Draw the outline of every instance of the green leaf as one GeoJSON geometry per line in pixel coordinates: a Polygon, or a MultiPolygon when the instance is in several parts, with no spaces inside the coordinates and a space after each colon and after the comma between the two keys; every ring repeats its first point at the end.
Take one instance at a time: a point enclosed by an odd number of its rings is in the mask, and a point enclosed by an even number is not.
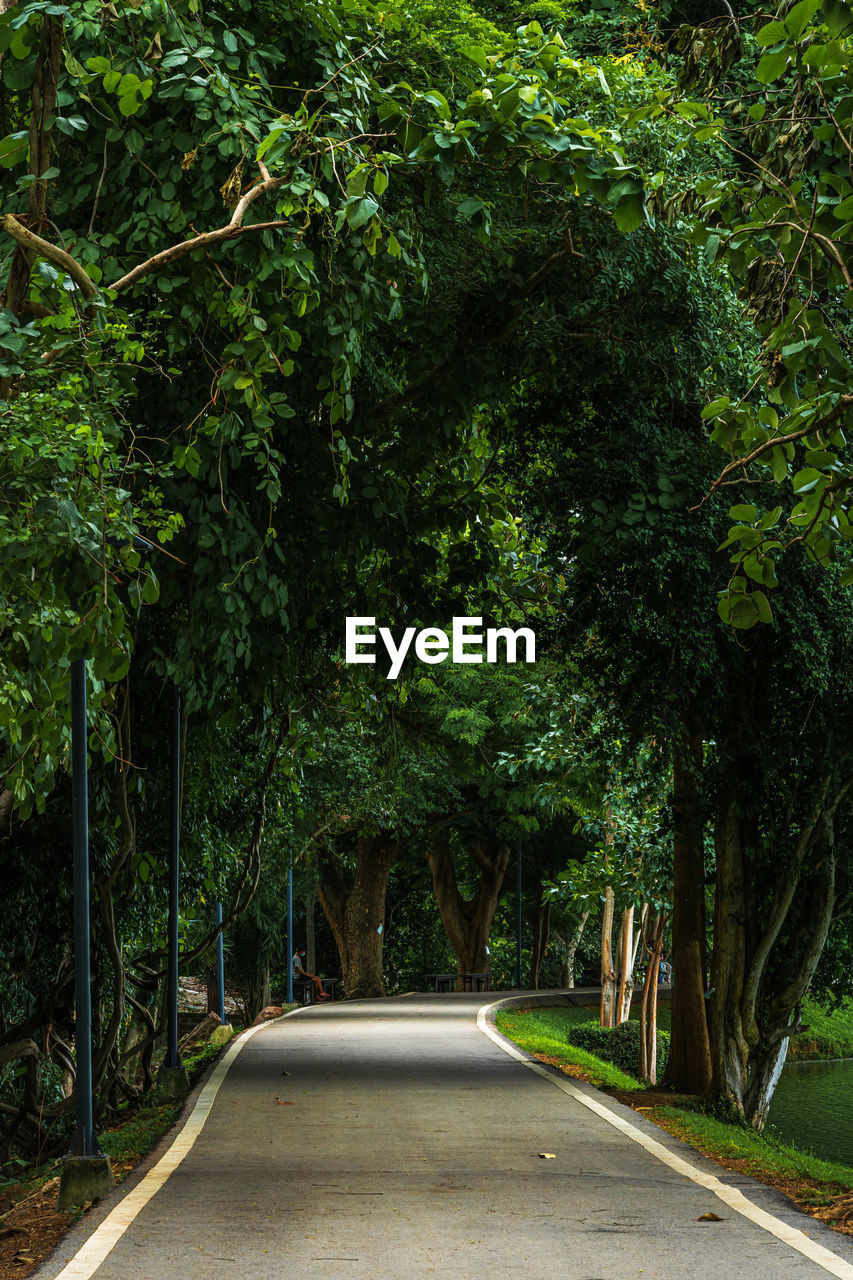
{"type": "Polygon", "coordinates": [[[838,35],[847,30],[853,21],[850,6],[842,0],[823,0],[822,6],[823,20],[833,34],[838,35]]]}
{"type": "Polygon", "coordinates": [[[482,47],[475,45],[470,45],[463,48],[462,53],[485,72],[488,71],[488,62],[486,52],[482,47]]]}
{"type": "Polygon", "coordinates": [[[730,397],[724,396],[718,398],[713,401],[702,410],[700,415],[703,420],[706,420],[717,417],[723,409],[728,408],[731,404],[730,397]]]}
{"type": "Polygon", "coordinates": [[[738,521],[744,523],[753,523],[757,518],[758,513],[756,507],[751,504],[736,504],[730,508],[729,514],[732,520],[738,521]]]}
{"type": "Polygon", "coordinates": [[[787,68],[789,56],[789,50],[786,48],[766,54],[761,58],[755,71],[756,79],[761,83],[766,84],[771,83],[780,77],[787,68]]]}
{"type": "Polygon", "coordinates": [[[767,624],[772,624],[773,620],[772,611],[768,599],[764,592],[760,590],[757,590],[752,592],[749,598],[755,606],[757,611],[758,621],[767,624]]]}
{"type": "Polygon", "coordinates": [[[785,17],[784,24],[787,31],[793,39],[798,40],[806,27],[820,6],[821,0],[799,0],[785,17]]]}
{"type": "Polygon", "coordinates": [[[614,215],[617,227],[621,233],[629,233],[635,231],[647,221],[644,197],[642,193],[635,193],[622,200],[615,210],[614,215]]]}
{"type": "Polygon", "coordinates": [[[378,210],[378,203],[370,197],[356,197],[347,201],[346,208],[346,219],[352,230],[357,230],[368,222],[378,210]]]}

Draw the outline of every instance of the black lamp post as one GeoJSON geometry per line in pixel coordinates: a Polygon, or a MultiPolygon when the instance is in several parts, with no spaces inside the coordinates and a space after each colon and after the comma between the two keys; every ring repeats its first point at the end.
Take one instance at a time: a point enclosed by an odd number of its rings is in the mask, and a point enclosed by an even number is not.
{"type": "Polygon", "coordinates": [[[293,942],[293,878],[292,855],[288,870],[287,889],[287,984],[286,995],[288,1004],[293,1004],[293,969],[292,958],[295,950],[293,942]]]}
{"type": "Polygon", "coordinates": [[[215,905],[215,923],[219,931],[217,937],[217,964],[216,968],[217,986],[217,1012],[220,1019],[220,1024],[224,1026],[226,1021],[225,1014],[224,967],[224,955],[222,925],[222,909],[221,902],[217,901],[215,905]]]}
{"type": "Polygon", "coordinates": [[[75,1083],[76,1127],[62,1168],[58,1204],[59,1209],[71,1209],[89,1200],[99,1199],[114,1184],[109,1159],[100,1148],[94,1128],[92,1078],[92,1028],[90,938],[90,904],[88,814],[86,659],[82,656],[71,664],[72,780],[72,821],[74,921],[75,1035],[76,1078],[75,1083]]]}
{"type": "Polygon", "coordinates": [[[517,936],[516,957],[516,987],[521,990],[522,980],[522,854],[522,846],[520,837],[517,841],[516,892],[516,932],[517,936]]]}
{"type": "Polygon", "coordinates": [[[167,984],[167,1051],[158,1075],[157,1092],[161,1098],[181,1098],[190,1090],[188,1076],[180,1057],[178,1046],[179,917],[180,837],[181,802],[181,702],[179,689],[174,685],[172,695],[170,762],[170,833],[167,984]]]}

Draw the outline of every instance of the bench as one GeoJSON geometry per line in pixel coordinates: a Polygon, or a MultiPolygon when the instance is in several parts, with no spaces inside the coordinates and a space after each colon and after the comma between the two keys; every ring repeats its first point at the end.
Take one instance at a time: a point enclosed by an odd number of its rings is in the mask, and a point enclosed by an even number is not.
{"type": "Polygon", "coordinates": [[[486,992],[491,990],[491,982],[490,973],[486,972],[471,972],[462,974],[462,990],[473,992],[486,992]]]}
{"type": "MultiPolygon", "coordinates": [[[[294,1002],[303,1005],[309,1005],[314,1003],[314,984],[308,980],[294,977],[292,984],[294,1002]]],[[[324,991],[328,992],[332,1001],[335,997],[335,987],[338,980],[334,978],[321,978],[324,991]]]]}
{"type": "MultiPolygon", "coordinates": [[[[489,972],[471,972],[461,974],[462,991],[473,992],[483,992],[491,990],[491,980],[489,972]]],[[[453,991],[460,976],[456,973],[424,974],[425,982],[433,984],[434,993],[453,991]]]]}
{"type": "Polygon", "coordinates": [[[458,976],[454,973],[433,973],[424,975],[425,982],[433,984],[433,989],[435,993],[446,992],[452,991],[458,976]]]}

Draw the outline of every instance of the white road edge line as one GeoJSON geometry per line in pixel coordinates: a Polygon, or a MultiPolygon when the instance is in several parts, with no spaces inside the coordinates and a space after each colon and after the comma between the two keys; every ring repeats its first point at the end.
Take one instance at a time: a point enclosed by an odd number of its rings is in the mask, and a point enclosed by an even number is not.
{"type": "Polygon", "coordinates": [[[560,1078],[529,1058],[506,1040],[487,1023],[488,1015],[507,1002],[499,1001],[480,1007],[476,1024],[482,1032],[508,1054],[579,1102],[672,1169],[713,1193],[729,1207],[841,1280],[853,1280],[853,1266],[823,1246],[812,1240],[803,1232],[753,1204],[740,1191],[711,1174],[697,1169],[627,1121],[572,1085],[567,1078],[560,1078]]]}
{"type": "MultiPolygon", "coordinates": [[[[202,1090],[184,1125],[166,1152],[148,1173],[116,1206],[99,1225],[75,1255],[57,1275],[55,1280],[88,1280],[100,1266],[141,1211],[187,1156],[207,1121],[217,1094],[227,1074],[244,1046],[252,1036],[270,1023],[266,1022],[248,1029],[233,1041],[202,1090]]],[[[302,1010],[293,1010],[282,1017],[290,1017],[302,1010]]]]}

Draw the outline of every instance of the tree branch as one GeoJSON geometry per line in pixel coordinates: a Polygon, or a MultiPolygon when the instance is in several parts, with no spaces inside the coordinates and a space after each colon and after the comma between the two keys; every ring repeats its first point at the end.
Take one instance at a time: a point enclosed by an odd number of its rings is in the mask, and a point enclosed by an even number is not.
{"type": "Polygon", "coordinates": [[[225,226],[198,235],[162,251],[135,267],[110,286],[115,292],[121,292],[152,272],[182,256],[235,237],[249,231],[258,231],[282,227],[290,224],[288,219],[243,225],[243,220],[249,207],[258,197],[278,189],[287,180],[286,176],[272,178],[265,166],[261,165],[262,180],[243,194],[234,209],[231,219],[225,226]]]}
{"type": "Polygon", "coordinates": [[[63,269],[76,283],[87,299],[94,297],[99,291],[83,267],[78,264],[67,252],[26,228],[13,214],[5,214],[0,221],[0,225],[4,231],[25,248],[47,259],[63,269]]]}

